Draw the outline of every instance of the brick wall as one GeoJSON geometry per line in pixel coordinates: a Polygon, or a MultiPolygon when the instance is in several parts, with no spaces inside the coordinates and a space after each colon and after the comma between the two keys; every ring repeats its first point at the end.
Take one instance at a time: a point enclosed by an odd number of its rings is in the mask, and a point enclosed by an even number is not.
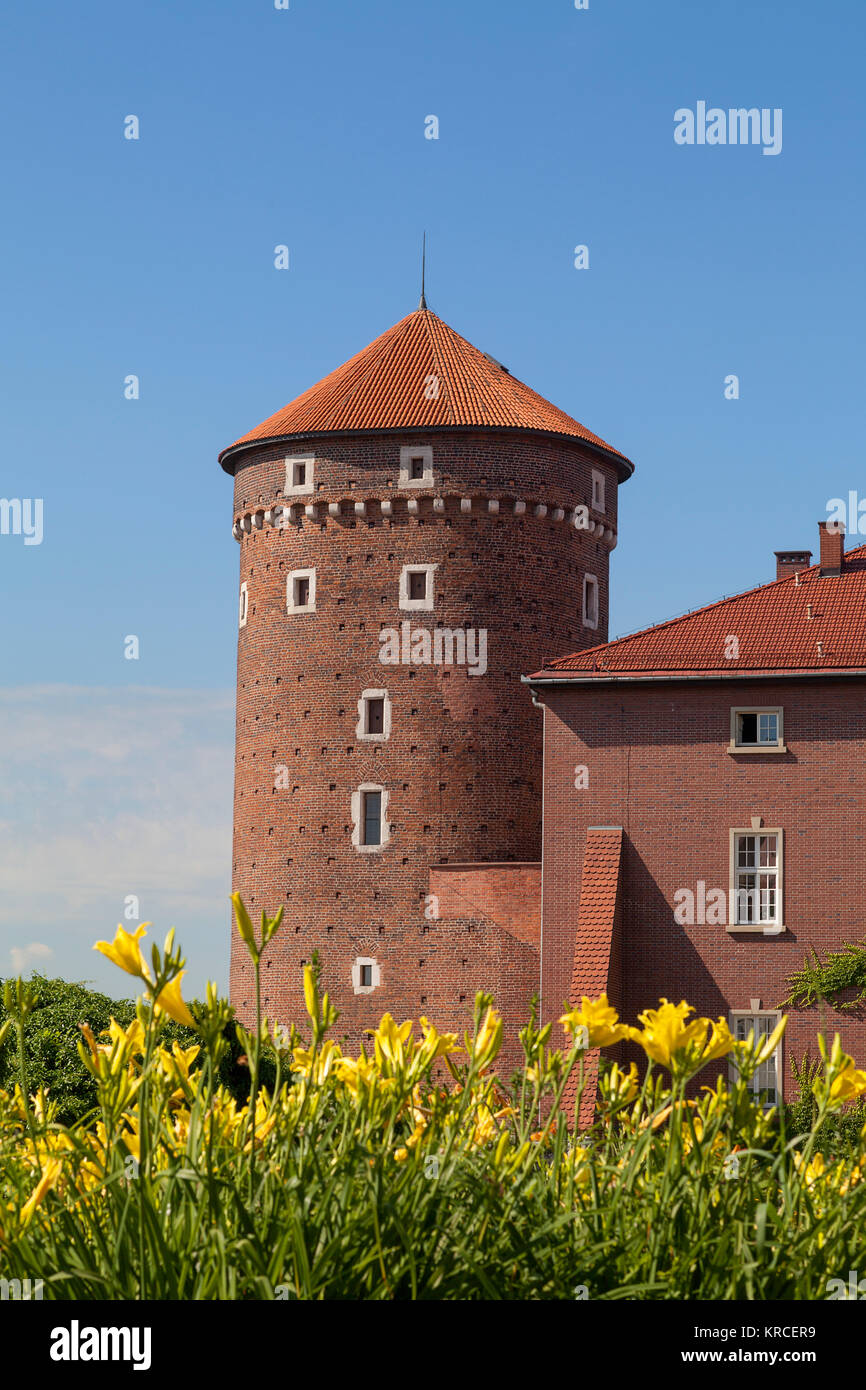
{"type": "MultiPolygon", "coordinates": [[[[607,478],[607,525],[616,525],[616,471],[583,446],[515,432],[457,431],[298,440],[246,454],[235,472],[235,516],[282,501],[286,455],[315,455],[315,495],[289,499],[320,504],[320,518],[283,529],[265,527],[242,536],[239,578],[248,585],[248,618],[239,635],[233,884],[254,912],[286,907],[286,922],[263,964],[265,1010],[280,1022],[302,1019],[302,964],[320,952],[324,984],[343,1013],[338,1030],[357,1043],[386,1010],[404,1018],[424,1013],[442,1027],[467,1026],[475,988],[496,989],[498,980],[456,962],[509,952],[532,973],[531,946],[492,924],[466,942],[425,919],[430,865],[472,861],[533,861],[540,855],[541,719],[519,677],[555,654],[606,639],[608,548],[603,541],[549,516],[514,515],[509,498],[572,508],[591,499],[591,467],[600,468],[607,478]],[[488,632],[487,673],[472,677],[463,666],[381,665],[379,631],[407,621],[416,627],[483,628],[488,632]],[[387,788],[390,840],[380,853],[359,854],[352,844],[351,794],[363,782],[387,788]],[[355,737],[360,693],[386,688],[394,710],[391,737],[386,743],[361,742],[355,737]],[[406,563],[435,564],[435,610],[407,613],[398,608],[399,573],[406,563]],[[400,445],[433,444],[434,488],[399,490],[400,445]],[[316,569],[316,612],[287,615],[285,601],[286,574],[301,567],[316,569]],[[395,515],[328,515],[328,503],[392,497],[395,515]],[[601,623],[596,631],[580,624],[583,574],[599,578],[601,623]],[[350,970],[357,955],[376,960],[382,984],[370,994],[353,993],[350,970]],[[434,511],[432,499],[450,488],[475,500],[468,514],[451,495],[444,511],[434,511]],[[439,982],[430,988],[429,945],[434,936],[439,982]],[[419,501],[417,516],[397,508],[408,495],[419,501]],[[499,516],[487,510],[489,497],[504,499],[499,516]]],[[[253,973],[234,937],[230,992],[242,1018],[251,1018],[253,973]]],[[[509,969],[500,970],[500,990],[509,988],[509,969]]]]}
{"type": "MultiPolygon", "coordinates": [[[[786,996],[785,977],[799,968],[813,945],[820,954],[866,935],[866,841],[864,771],[866,708],[863,680],[847,679],[640,684],[542,691],[546,702],[543,1017],[554,1017],[570,984],[586,830],[589,825],[614,824],[624,827],[620,1002],[627,1022],[662,996],[686,1000],[709,1017],[748,1007],[753,997],[771,1009],[786,996]],[[776,937],[729,932],[719,925],[678,925],[673,916],[676,890],[729,886],[729,829],[750,826],[752,817],[763,817],[764,827],[784,829],[784,921],[788,931],[776,937]],[[783,706],[786,754],[729,755],[730,708],[738,705],[783,706]],[[579,790],[573,784],[576,764],[589,768],[589,787],[579,790]]],[[[836,1032],[861,1066],[866,1062],[866,1024],[861,1013],[828,1008],[792,1011],[782,1059],[786,1090],[790,1095],[789,1057],[816,1050],[816,1031],[836,1032]]]]}

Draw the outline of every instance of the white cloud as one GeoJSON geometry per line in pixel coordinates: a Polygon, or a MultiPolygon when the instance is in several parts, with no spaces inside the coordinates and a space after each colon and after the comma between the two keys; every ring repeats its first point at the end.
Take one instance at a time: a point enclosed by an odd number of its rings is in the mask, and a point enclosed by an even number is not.
{"type": "Polygon", "coordinates": [[[11,973],[16,976],[24,974],[35,961],[48,959],[53,956],[54,952],[49,946],[39,942],[33,942],[24,947],[13,946],[10,950],[12,969],[11,973]]]}
{"type": "Polygon", "coordinates": [[[140,903],[140,919],[153,921],[152,937],[160,938],[174,924],[189,961],[188,993],[200,993],[208,977],[225,984],[228,955],[234,725],[232,694],[220,691],[137,688],[115,689],[43,686],[0,689],[0,951],[27,950],[18,944],[32,933],[54,954],[56,970],[67,978],[93,980],[109,993],[126,994],[134,984],[91,949],[94,940],[112,938],[118,921],[124,921],[125,899],[134,894],[140,903]]]}

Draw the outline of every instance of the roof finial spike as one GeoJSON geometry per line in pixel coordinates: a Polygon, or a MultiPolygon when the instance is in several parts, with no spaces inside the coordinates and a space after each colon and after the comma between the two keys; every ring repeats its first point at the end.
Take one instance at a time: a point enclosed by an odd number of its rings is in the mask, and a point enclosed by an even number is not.
{"type": "Polygon", "coordinates": [[[419,310],[426,310],[427,306],[425,294],[426,268],[426,230],[423,235],[422,248],[422,278],[421,295],[419,305],[419,310]]]}

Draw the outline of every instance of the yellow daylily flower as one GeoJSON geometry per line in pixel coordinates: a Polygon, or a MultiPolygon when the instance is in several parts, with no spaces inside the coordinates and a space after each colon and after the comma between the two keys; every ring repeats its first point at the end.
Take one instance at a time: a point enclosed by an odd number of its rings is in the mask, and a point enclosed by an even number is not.
{"type": "Polygon", "coordinates": [[[139,1019],[135,1017],[125,1030],[111,1015],[109,1027],[105,1030],[109,1035],[112,1045],[119,1045],[127,1051],[130,1056],[135,1053],[143,1054],[145,1047],[145,1031],[139,1019]]]}
{"type": "Polygon", "coordinates": [[[497,1055],[501,1047],[503,1032],[503,1023],[501,1015],[491,1005],[486,1011],[482,1024],[474,1043],[473,1053],[474,1057],[479,1063],[482,1069],[490,1065],[497,1055]]]}
{"type": "Polygon", "coordinates": [[[853,1060],[848,1057],[830,1085],[829,1096],[831,1104],[856,1099],[866,1093],[866,1071],[855,1068],[853,1060]]]}
{"type": "Polygon", "coordinates": [[[724,1018],[720,1017],[717,1023],[705,1018],[696,1018],[687,1023],[688,1015],[695,1011],[683,1000],[678,1006],[663,998],[658,1009],[649,1009],[638,1015],[644,1029],[629,1028],[627,1036],[641,1045],[650,1058],[660,1063],[677,1076],[691,1075],[711,1060],[724,1056],[734,1048],[735,1041],[724,1018]]]}
{"type": "Polygon", "coordinates": [[[315,1021],[317,1016],[316,988],[315,973],[311,965],[306,965],[303,972],[303,981],[305,1006],[310,1019],[315,1021]]]}
{"type": "Polygon", "coordinates": [[[155,1002],[154,1008],[158,1011],[162,1010],[177,1022],[195,1030],[196,1024],[181,995],[181,982],[185,971],[181,971],[174,979],[164,986],[155,1002]]]}
{"type": "Polygon", "coordinates": [[[559,1019],[567,1031],[574,1035],[585,1028],[588,1039],[586,1046],[590,1048],[611,1046],[630,1035],[627,1026],[618,1022],[618,1013],[609,1003],[606,992],[594,1001],[583,995],[581,1006],[570,1011],[559,1019]]]}
{"type": "Polygon", "coordinates": [[[132,935],[119,925],[113,942],[99,941],[93,947],[99,951],[115,964],[128,973],[149,982],[149,976],[139,943],[141,937],[146,934],[146,929],[151,923],[144,923],[139,926],[132,935]]]}
{"type": "Polygon", "coordinates": [[[58,1180],[62,1171],[62,1161],[58,1159],[50,1159],[42,1170],[40,1179],[35,1189],[21,1210],[20,1221],[22,1226],[28,1224],[36,1208],[42,1201],[49,1190],[54,1187],[58,1180]]]}

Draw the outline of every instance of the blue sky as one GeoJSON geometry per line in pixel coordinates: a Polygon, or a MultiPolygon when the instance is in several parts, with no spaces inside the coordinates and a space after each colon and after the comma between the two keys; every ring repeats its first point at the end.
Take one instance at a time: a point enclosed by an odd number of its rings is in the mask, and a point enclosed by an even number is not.
{"type": "Polygon", "coordinates": [[[238,548],[230,536],[231,482],[215,463],[220,449],[321,377],[417,305],[420,232],[428,230],[428,303],[455,328],[636,461],[637,472],[620,494],[620,543],[613,557],[611,635],[633,630],[772,577],[774,548],[815,545],[828,498],[866,489],[862,452],[864,120],[861,101],[866,12],[860,0],[745,0],[712,6],[688,0],[592,0],[583,12],[568,1],[295,0],[282,12],[269,0],[154,0],[135,6],[50,0],[6,16],[0,89],[6,216],[0,221],[4,322],[0,399],[5,436],[0,496],[44,499],[43,543],[0,534],[0,584],[5,598],[0,683],[0,975],[21,962],[123,989],[88,944],[113,930],[129,893],[161,932],[173,922],[190,955],[190,985],[226,978],[238,548]],[[783,149],[775,158],[752,146],[676,146],[673,112],[703,100],[711,106],[783,109],[783,149]],[[289,245],[290,270],[274,270],[275,245],[289,245]],[[575,245],[589,246],[590,269],[574,270],[575,245]],[[127,375],[140,377],[140,399],[123,398],[127,375]],[[140,139],[123,139],[126,116],[139,117],[140,139]],[[126,635],[139,636],[139,660],[124,659],[126,635]],[[724,399],[727,375],[740,377],[740,399],[724,399]],[[429,114],[439,117],[439,140],[423,138],[429,114]]]}

